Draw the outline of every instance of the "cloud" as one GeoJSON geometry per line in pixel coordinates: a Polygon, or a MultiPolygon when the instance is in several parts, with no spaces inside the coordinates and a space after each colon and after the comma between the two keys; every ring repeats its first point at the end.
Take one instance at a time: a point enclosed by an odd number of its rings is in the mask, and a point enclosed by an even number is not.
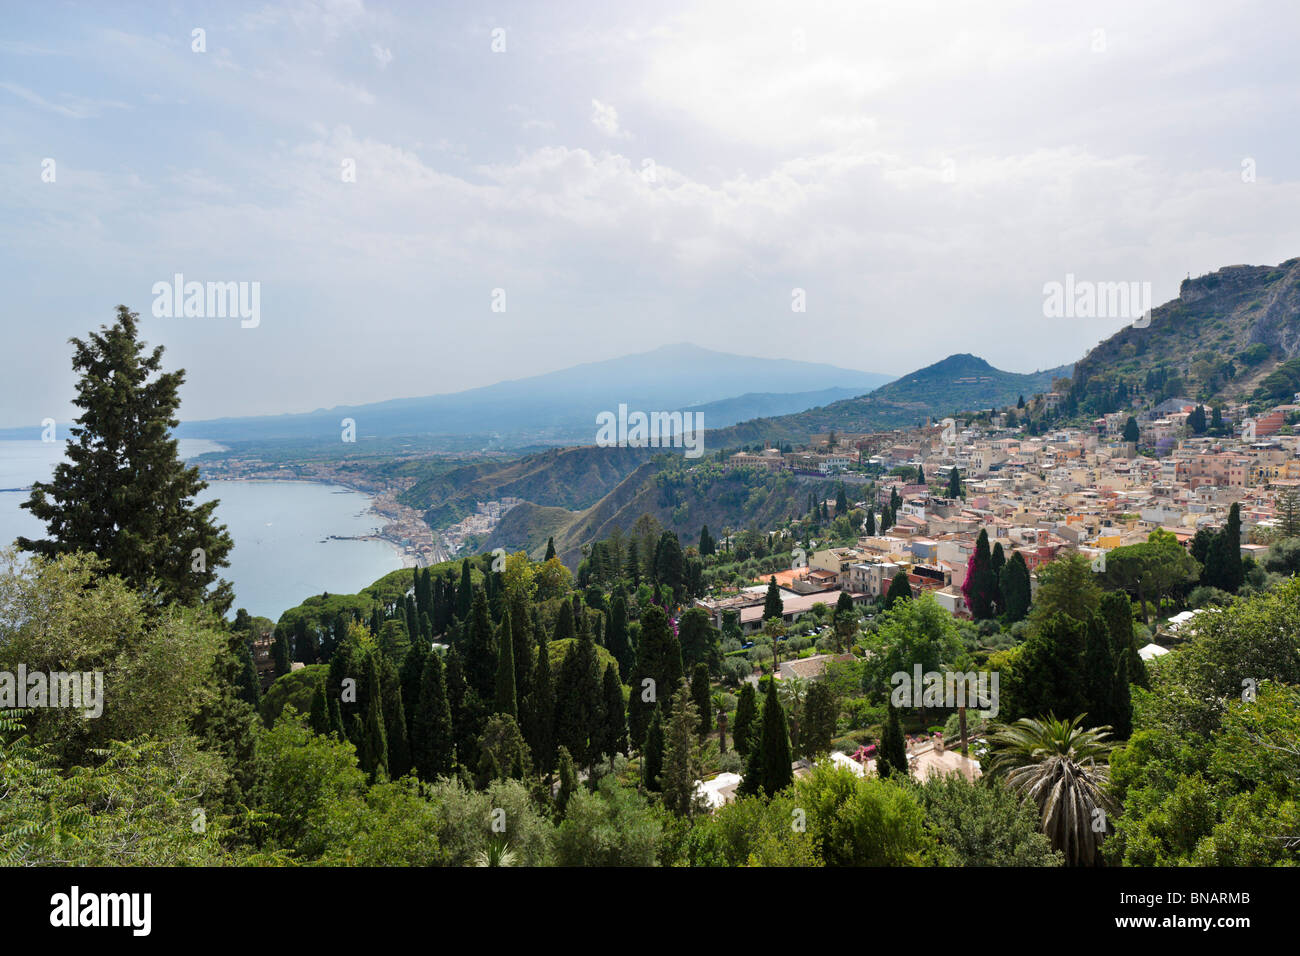
{"type": "Polygon", "coordinates": [[[628,134],[620,130],[618,112],[614,107],[593,98],[591,102],[592,106],[591,121],[603,134],[614,138],[627,138],[628,134]]]}
{"type": "Polygon", "coordinates": [[[389,64],[393,61],[393,55],[390,49],[386,48],[376,42],[371,44],[371,50],[381,70],[386,69],[389,64]]]}

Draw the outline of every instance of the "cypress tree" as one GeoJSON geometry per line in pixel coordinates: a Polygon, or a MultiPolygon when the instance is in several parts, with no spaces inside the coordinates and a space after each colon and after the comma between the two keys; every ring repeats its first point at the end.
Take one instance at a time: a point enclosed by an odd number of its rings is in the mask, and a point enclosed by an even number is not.
{"type": "Polygon", "coordinates": [[[388,762],[388,772],[394,780],[406,775],[413,768],[407,729],[408,725],[401,688],[399,684],[391,695],[385,695],[385,731],[387,738],[388,762]]]}
{"type": "Polygon", "coordinates": [[[607,666],[604,671],[603,680],[603,727],[598,755],[611,758],[616,754],[628,754],[628,737],[626,716],[622,686],[613,666],[607,666]]]}
{"type": "Polygon", "coordinates": [[[557,753],[559,784],[556,800],[557,812],[560,817],[564,815],[570,798],[577,789],[579,781],[577,771],[572,756],[565,747],[560,746],[557,753]]]}
{"type": "Polygon", "coordinates": [[[462,560],[460,581],[456,594],[455,615],[458,620],[463,621],[468,620],[473,600],[473,589],[470,562],[468,558],[462,560]]]}
{"type": "Polygon", "coordinates": [[[757,709],[755,689],[751,682],[746,681],[741,688],[735,714],[733,730],[733,744],[735,749],[742,757],[747,756],[752,746],[755,727],[755,720],[757,709]]]}
{"type": "Polygon", "coordinates": [[[515,680],[514,647],[510,608],[503,610],[503,616],[499,630],[497,642],[499,649],[496,684],[495,712],[518,719],[518,705],[515,680]]]}
{"type": "Polygon", "coordinates": [[[878,750],[876,765],[878,775],[884,778],[898,772],[906,776],[909,773],[905,742],[898,711],[892,704],[888,705],[888,720],[878,750]]]}
{"type": "Polygon", "coordinates": [[[553,536],[549,537],[546,551],[544,561],[548,561],[557,556],[554,540],[553,536]]]}
{"type": "Polygon", "coordinates": [[[482,701],[493,701],[495,696],[498,653],[488,610],[487,597],[482,589],[476,591],[472,602],[465,653],[465,675],[468,686],[474,690],[482,701]]]}
{"type": "Polygon", "coordinates": [[[651,711],[647,733],[642,750],[642,763],[643,783],[646,789],[657,792],[660,790],[660,777],[662,770],[665,744],[660,706],[656,702],[651,711]]]}
{"type": "Polygon", "coordinates": [[[691,698],[698,715],[698,723],[696,732],[701,742],[708,737],[713,728],[713,720],[710,678],[708,668],[704,662],[696,663],[692,676],[691,687],[691,698]]]}
{"type": "Polygon", "coordinates": [[[895,575],[885,596],[883,610],[890,610],[898,600],[911,600],[912,594],[906,571],[899,570],[895,575]]]}
{"type": "Polygon", "coordinates": [[[770,576],[764,603],[763,620],[768,620],[773,618],[782,619],[784,612],[783,602],[774,576],[770,576]]]}
{"type": "Polygon", "coordinates": [[[444,678],[442,661],[437,653],[430,653],[427,657],[421,679],[420,694],[413,723],[412,744],[412,757],[417,772],[421,779],[430,782],[440,776],[446,776],[451,773],[453,762],[453,730],[451,710],[444,678]]]}
{"type": "Polygon", "coordinates": [[[1004,612],[1010,624],[1023,619],[1029,610],[1031,598],[1031,582],[1028,568],[1022,555],[1017,550],[1006,564],[1000,576],[1000,589],[1004,604],[1004,612]]]}
{"type": "Polygon", "coordinates": [[[314,689],[311,700],[309,724],[314,733],[323,735],[328,733],[330,729],[330,717],[324,691],[324,685],[322,680],[314,689]]]}
{"type": "Polygon", "coordinates": [[[987,531],[981,528],[974,554],[968,565],[967,574],[962,590],[973,617],[977,621],[984,620],[992,616],[994,594],[990,552],[987,531]]]}
{"type": "Polygon", "coordinates": [[[195,467],[187,467],[178,455],[171,429],[177,427],[178,390],[185,378],[185,371],[162,372],[162,346],[147,354],[138,336],[138,315],[118,305],[116,322],[90,334],[87,340],[73,338],[73,369],[79,373],[75,403],[83,411],[71,429],[71,439],[49,482],[36,481],[23,507],[46,525],[50,539],[17,538],[18,548],[48,557],[84,550],[106,561],[105,574],[118,576],[152,604],[206,605],[223,617],[234,599],[230,583],[218,579],[218,569],[226,566],[233,543],[224,526],[214,523],[215,500],[200,504],[194,499],[206,486],[195,467]]]}
{"type": "Polygon", "coordinates": [[[758,740],[748,756],[746,770],[740,789],[747,794],[763,793],[770,797],[789,786],[793,779],[792,756],[788,725],[784,710],[777,695],[775,678],[768,678],[768,685],[764,703],[758,740]]]}
{"type": "Polygon", "coordinates": [[[328,700],[329,716],[329,732],[333,734],[341,741],[345,739],[345,734],[342,715],[338,698],[332,697],[328,700]]]}
{"type": "Polygon", "coordinates": [[[431,652],[425,642],[421,641],[414,644],[403,660],[399,673],[400,684],[407,721],[408,741],[413,734],[414,719],[420,697],[423,673],[428,657],[431,652]],[[412,703],[409,708],[404,705],[408,701],[412,703]]]}
{"type": "Polygon", "coordinates": [[[631,694],[628,711],[629,730],[633,740],[644,740],[651,711],[656,704],[661,704],[666,711],[669,702],[663,697],[666,688],[675,687],[684,674],[680,644],[670,628],[666,613],[660,606],[652,605],[643,614],[641,624],[641,640],[631,681],[631,694]]]}
{"type": "Polygon", "coordinates": [[[284,628],[277,626],[275,634],[275,640],[272,647],[272,657],[274,664],[274,675],[279,677],[290,672],[292,660],[289,638],[284,628]]]}
{"type": "Polygon", "coordinates": [[[664,752],[660,783],[665,807],[679,816],[689,816],[697,805],[696,782],[703,774],[702,764],[698,756],[694,737],[700,721],[692,699],[692,692],[684,679],[675,693],[673,712],[665,732],[664,752]]]}
{"type": "Polygon", "coordinates": [[[1114,690],[1116,665],[1112,655],[1111,638],[1104,619],[1099,614],[1092,614],[1089,619],[1085,641],[1081,672],[1086,703],[1087,726],[1114,726],[1115,711],[1114,690]]]}
{"type": "Polygon", "coordinates": [[[561,603],[557,616],[552,641],[558,641],[567,640],[575,637],[575,622],[572,605],[567,601],[561,603]]]}
{"type": "Polygon", "coordinates": [[[538,643],[532,693],[530,697],[529,722],[524,731],[533,755],[534,764],[540,774],[549,775],[556,766],[556,754],[554,740],[554,718],[555,700],[550,668],[550,655],[545,633],[541,627],[534,627],[538,643]]]}
{"type": "Polygon", "coordinates": [[[951,499],[965,498],[965,492],[958,468],[954,465],[949,472],[947,492],[947,497],[951,499]]]}
{"type": "Polygon", "coordinates": [[[635,655],[629,639],[627,621],[627,602],[622,593],[615,595],[611,603],[610,620],[607,632],[607,647],[618,663],[620,675],[631,675],[635,664],[635,655]]]}
{"type": "Polygon", "coordinates": [[[556,741],[567,748],[579,765],[591,766],[599,755],[593,746],[599,744],[601,718],[602,690],[594,643],[589,629],[584,627],[561,665],[556,688],[556,741]]]}

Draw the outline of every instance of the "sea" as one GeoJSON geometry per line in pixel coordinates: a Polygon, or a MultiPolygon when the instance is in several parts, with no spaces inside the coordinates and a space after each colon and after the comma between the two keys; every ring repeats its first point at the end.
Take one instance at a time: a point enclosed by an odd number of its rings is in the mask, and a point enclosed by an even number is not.
{"type": "MultiPolygon", "coordinates": [[[[200,501],[218,499],[216,519],[226,526],[234,541],[229,567],[222,570],[222,576],[233,583],[236,597],[232,610],[243,607],[251,614],[277,620],[281,612],[321,593],[354,593],[404,564],[396,546],[381,540],[337,540],[377,532],[383,520],[370,510],[370,496],[331,484],[302,481],[212,481],[198,497],[200,501]]],[[[8,546],[18,535],[35,538],[45,535],[44,524],[19,505],[28,499],[31,482],[49,479],[64,452],[64,443],[21,440],[0,442],[0,547],[8,546]]],[[[178,453],[187,460],[208,452],[223,450],[219,444],[201,439],[180,439],[178,453]]]]}

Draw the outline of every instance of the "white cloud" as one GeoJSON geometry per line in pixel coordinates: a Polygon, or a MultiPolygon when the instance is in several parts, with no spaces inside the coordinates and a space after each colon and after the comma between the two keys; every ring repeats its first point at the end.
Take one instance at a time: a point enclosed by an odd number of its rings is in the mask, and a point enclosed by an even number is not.
{"type": "Polygon", "coordinates": [[[620,129],[618,112],[614,107],[593,98],[591,102],[592,106],[591,121],[605,135],[616,138],[625,138],[629,135],[620,129]]]}

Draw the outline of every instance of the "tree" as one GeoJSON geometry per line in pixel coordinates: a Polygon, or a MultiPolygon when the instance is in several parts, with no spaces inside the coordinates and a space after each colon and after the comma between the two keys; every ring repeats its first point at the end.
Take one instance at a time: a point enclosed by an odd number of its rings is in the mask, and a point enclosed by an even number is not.
{"type": "Polygon", "coordinates": [[[430,653],[427,657],[421,678],[420,693],[412,726],[412,753],[414,766],[421,779],[428,782],[452,772],[454,743],[452,719],[441,657],[436,653],[430,653]]]}
{"type": "Polygon", "coordinates": [[[765,598],[763,616],[763,620],[775,618],[779,619],[783,617],[784,611],[784,605],[774,576],[771,576],[765,598]]]}
{"type": "Polygon", "coordinates": [[[746,681],[741,688],[735,714],[733,730],[733,743],[736,750],[742,757],[747,756],[751,748],[756,728],[755,720],[757,713],[756,695],[753,683],[746,681]]]}
{"type": "Polygon", "coordinates": [[[1282,538],[1293,538],[1300,537],[1300,495],[1294,489],[1287,489],[1278,492],[1275,501],[1275,507],[1279,522],[1279,533],[1282,538]]]}
{"type": "Polygon", "coordinates": [[[995,580],[991,566],[991,558],[987,530],[981,529],[974,554],[968,564],[966,578],[962,586],[962,592],[975,620],[984,620],[992,617],[995,594],[995,580]]]}
{"type": "Polygon", "coordinates": [[[793,778],[791,746],[786,715],[778,698],[775,678],[769,678],[757,744],[749,753],[744,777],[740,786],[742,792],[748,794],[765,794],[770,797],[789,786],[793,778]]]}
{"type": "Polygon", "coordinates": [[[218,569],[226,566],[233,541],[213,517],[218,501],[195,504],[196,495],[207,487],[197,468],[184,466],[169,431],[177,426],[178,391],[186,372],[162,372],[162,346],[145,355],[145,344],[138,339],[137,314],[119,305],[115,323],[90,334],[88,342],[74,337],[73,369],[80,372],[74,403],[83,410],[71,429],[72,438],[50,482],[34,481],[29,499],[21,505],[46,524],[49,539],[17,538],[19,548],[48,557],[79,551],[97,554],[103,561],[103,574],[118,575],[154,606],[204,604],[223,616],[234,599],[230,583],[218,579],[218,569]]]}
{"type": "Polygon", "coordinates": [[[611,602],[609,623],[606,633],[606,645],[618,663],[620,675],[631,675],[635,664],[635,653],[631,645],[628,633],[627,602],[625,597],[620,593],[614,596],[611,602]]]}
{"type": "Polygon", "coordinates": [[[691,670],[698,664],[704,664],[714,668],[718,654],[718,632],[713,626],[709,613],[703,608],[696,607],[689,609],[682,614],[678,622],[678,637],[684,666],[691,670]]]}
{"type": "Polygon", "coordinates": [[[1206,560],[1202,582],[1217,588],[1235,594],[1244,581],[1244,571],[1240,554],[1241,540],[1240,530],[1241,526],[1239,505],[1235,501],[1230,509],[1228,518],[1224,526],[1211,542],[1206,560]]]}
{"type": "Polygon", "coordinates": [[[272,648],[272,657],[274,664],[274,673],[277,678],[290,672],[293,658],[287,631],[281,627],[277,627],[272,648]]]}
{"type": "Polygon", "coordinates": [[[868,506],[865,521],[865,526],[864,531],[867,536],[874,536],[876,533],[876,521],[873,508],[868,506]]]}
{"type": "Polygon", "coordinates": [[[1001,542],[997,542],[993,547],[990,560],[991,581],[994,593],[994,602],[999,613],[1005,612],[1004,599],[1001,590],[1001,574],[1006,564],[1006,558],[1001,542]]]}
{"type": "Polygon", "coordinates": [[[701,557],[707,557],[715,554],[716,548],[715,543],[709,533],[707,525],[703,525],[701,531],[698,551],[701,557]]]}
{"type": "Polygon", "coordinates": [[[475,592],[471,607],[464,656],[466,681],[469,687],[475,691],[481,701],[487,702],[495,699],[498,652],[489,615],[487,600],[484,590],[480,589],[475,592]]]}
{"type": "Polygon", "coordinates": [[[1079,621],[1085,621],[1098,606],[1101,594],[1089,561],[1080,554],[1067,554],[1040,567],[1037,572],[1040,585],[1034,603],[1032,620],[1036,623],[1043,621],[1059,613],[1065,614],[1079,621]]]}
{"type": "Polygon", "coordinates": [[[519,715],[514,658],[514,640],[512,632],[510,607],[504,610],[498,634],[499,652],[496,677],[495,713],[504,714],[517,719],[519,715]]]}
{"type": "Polygon", "coordinates": [[[710,679],[709,671],[707,665],[702,662],[695,665],[692,676],[690,688],[693,702],[698,715],[697,734],[702,742],[711,733],[713,726],[713,720],[710,679]]]}
{"type": "Polygon", "coordinates": [[[554,739],[554,720],[555,698],[549,663],[549,649],[544,630],[540,627],[534,627],[538,642],[538,651],[527,717],[528,721],[524,731],[532,751],[535,765],[540,773],[549,775],[555,767],[556,755],[554,739]]]}
{"type": "Polygon", "coordinates": [[[892,579],[884,601],[883,609],[887,611],[892,609],[900,600],[912,600],[911,588],[905,571],[899,570],[892,579]]]}
{"type": "Polygon", "coordinates": [[[665,743],[660,706],[656,702],[652,710],[646,737],[642,747],[642,769],[643,785],[649,790],[658,792],[661,788],[660,777],[663,766],[665,743]]]}
{"type": "Polygon", "coordinates": [[[695,738],[700,719],[692,698],[691,688],[682,679],[675,694],[673,710],[665,733],[664,754],[660,782],[665,806],[679,816],[690,816],[702,808],[702,800],[696,790],[697,781],[703,777],[703,765],[698,753],[695,738]]]}
{"type": "Polygon", "coordinates": [[[1123,431],[1122,438],[1124,442],[1136,444],[1140,439],[1140,434],[1138,425],[1134,417],[1129,416],[1124,426],[1123,431]]]}
{"type": "Polygon", "coordinates": [[[557,742],[566,747],[579,765],[592,766],[600,755],[597,751],[600,742],[602,718],[602,690],[594,641],[589,628],[584,626],[561,664],[556,687],[555,733],[557,742]]]}
{"type": "Polygon", "coordinates": [[[1082,728],[1080,716],[1060,721],[1050,714],[1044,720],[1024,719],[1002,726],[989,738],[994,751],[992,773],[1002,777],[1010,789],[1039,810],[1041,831],[1050,839],[1053,849],[1063,854],[1068,865],[1091,865],[1097,862],[1102,833],[1093,827],[1099,811],[1116,815],[1119,811],[1105,791],[1109,771],[1105,761],[1115,745],[1106,741],[1108,727],[1082,728]]]}
{"type": "Polygon", "coordinates": [[[840,482],[837,489],[835,509],[835,513],[837,517],[848,513],[849,507],[845,488],[842,482],[840,482]]]}
{"type": "Polygon", "coordinates": [[[813,759],[828,753],[837,729],[839,709],[835,694],[827,682],[820,680],[811,683],[804,704],[804,719],[800,734],[801,750],[804,756],[813,759]]]}
{"type": "Polygon", "coordinates": [[[1024,804],[1001,782],[970,781],[958,774],[935,774],[919,785],[917,792],[925,806],[927,823],[937,831],[945,866],[1059,866],[1063,858],[1051,849],[1050,841],[1039,831],[1039,817],[1033,808],[1024,804]]]}
{"type": "Polygon", "coordinates": [[[622,685],[613,667],[607,666],[604,671],[603,686],[602,729],[596,751],[599,756],[612,758],[616,754],[626,754],[628,750],[628,732],[622,685]]]}
{"type": "Polygon", "coordinates": [[[858,613],[852,599],[847,591],[841,591],[833,615],[833,625],[837,648],[842,652],[852,645],[858,629],[858,613]]]}
{"type": "Polygon", "coordinates": [[[660,606],[652,605],[642,614],[640,643],[635,667],[632,674],[628,714],[629,731],[633,740],[645,740],[651,709],[661,701],[665,710],[671,708],[671,700],[665,696],[665,688],[674,688],[684,675],[682,656],[678,640],[669,626],[666,612],[660,606]]]}
{"type": "Polygon", "coordinates": [[[557,554],[555,546],[554,538],[552,535],[548,540],[546,552],[543,560],[548,561],[557,557],[557,554]]]}
{"type": "Polygon", "coordinates": [[[1015,550],[1000,575],[1000,588],[1003,598],[1005,615],[1010,624],[1023,619],[1029,611],[1031,599],[1031,583],[1029,571],[1022,554],[1015,550]]]}
{"type": "Polygon", "coordinates": [[[905,742],[897,709],[890,704],[888,708],[888,716],[878,749],[876,764],[877,772],[881,777],[887,777],[897,773],[905,775],[909,773],[905,742]]]}
{"type": "Polygon", "coordinates": [[[965,492],[958,468],[954,465],[950,470],[948,478],[947,497],[951,499],[965,498],[965,492]]]}
{"type": "Polygon", "coordinates": [[[1207,427],[1206,412],[1203,405],[1197,405],[1193,412],[1189,414],[1187,421],[1187,425],[1192,432],[1197,435],[1205,434],[1207,427]]]}

